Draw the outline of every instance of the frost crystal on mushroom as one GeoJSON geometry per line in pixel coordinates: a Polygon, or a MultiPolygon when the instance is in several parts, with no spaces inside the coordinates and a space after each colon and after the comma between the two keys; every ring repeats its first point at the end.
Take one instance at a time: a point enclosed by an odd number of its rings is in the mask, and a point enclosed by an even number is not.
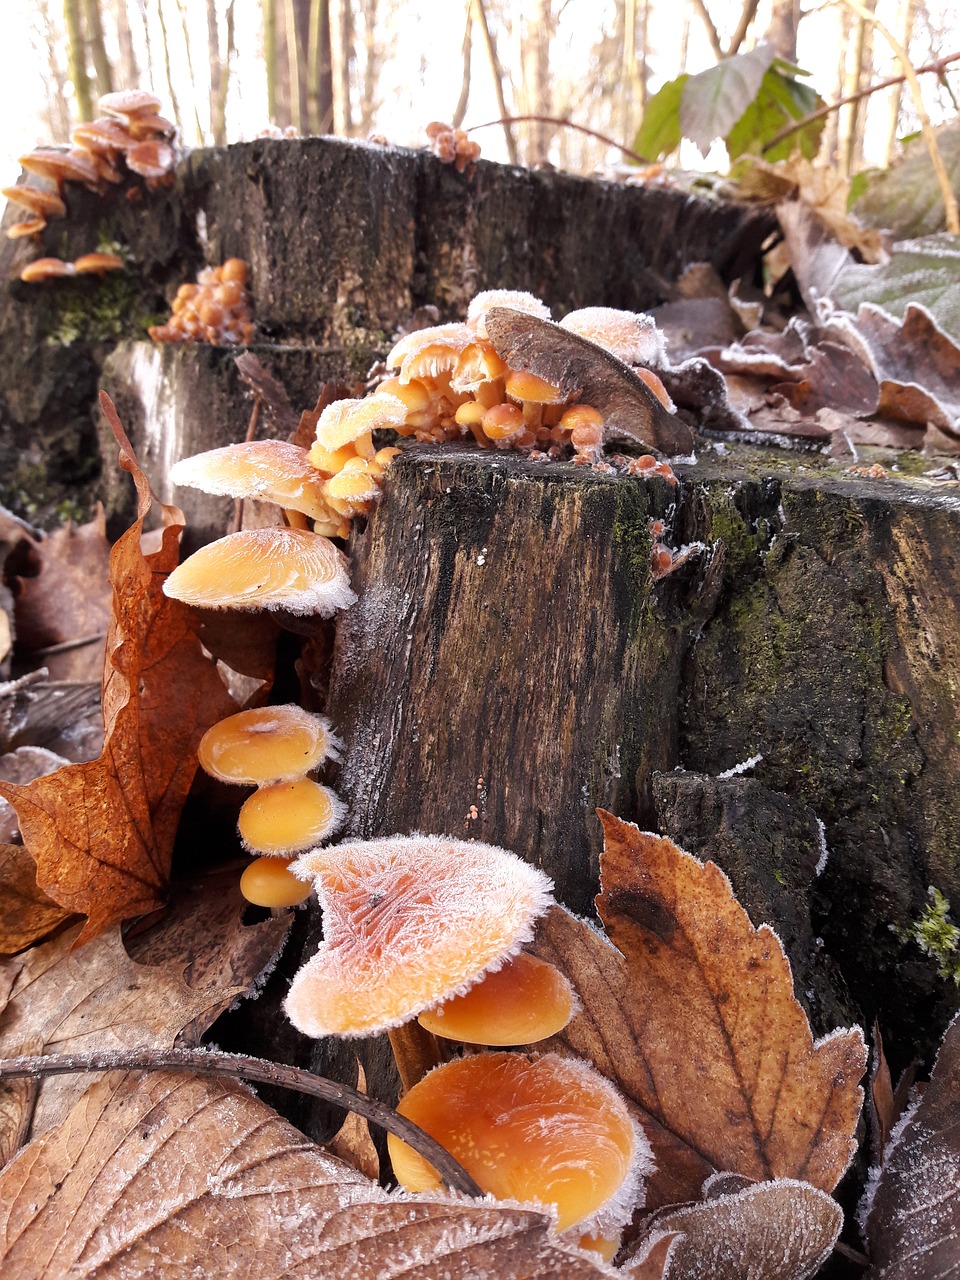
{"type": "Polygon", "coordinates": [[[301,857],[292,869],[305,878],[314,876],[324,915],[325,938],[315,956],[296,974],[285,1006],[292,1023],[307,1035],[364,1036],[400,1025],[427,1008],[462,992],[516,953],[532,937],[534,921],[551,906],[551,883],[543,873],[502,848],[432,834],[348,843],[314,851],[301,857]]]}

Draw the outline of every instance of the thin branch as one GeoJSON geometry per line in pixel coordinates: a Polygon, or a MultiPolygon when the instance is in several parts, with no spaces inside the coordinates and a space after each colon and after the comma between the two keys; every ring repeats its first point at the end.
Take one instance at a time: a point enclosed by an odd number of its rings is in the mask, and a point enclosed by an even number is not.
{"type": "Polygon", "coordinates": [[[433,1166],[450,1188],[479,1198],[485,1194],[470,1176],[444,1148],[415,1124],[381,1102],[348,1086],[303,1070],[253,1057],[196,1049],[134,1049],[65,1055],[26,1056],[0,1060],[0,1079],[18,1077],[41,1077],[49,1075],[115,1071],[169,1071],[208,1076],[226,1075],[294,1090],[351,1110],[405,1142],[433,1166]]]}
{"type": "Polygon", "coordinates": [[[485,43],[491,68],[498,108],[500,112],[500,119],[493,123],[502,125],[510,164],[516,165],[519,158],[515,139],[510,126],[513,119],[523,119],[527,117],[509,117],[503,90],[504,71],[497,52],[495,41],[490,28],[484,0],[474,0],[476,13],[479,20],[485,43]]]}
{"type": "Polygon", "coordinates": [[[646,158],[609,136],[564,118],[535,114],[523,114],[525,115],[508,116],[473,126],[466,132],[472,132],[478,129],[500,125],[529,122],[539,122],[572,129],[618,150],[625,156],[646,168],[650,162],[646,158]]]}
{"type": "Polygon", "coordinates": [[[938,182],[945,213],[945,224],[947,233],[960,235],[960,210],[928,114],[924,105],[917,71],[912,65],[908,52],[883,23],[858,0],[841,0],[845,6],[876,28],[888,43],[903,67],[920,125],[920,129],[938,182]]]}
{"type": "Polygon", "coordinates": [[[692,0],[692,6],[702,20],[709,43],[718,61],[724,57],[723,50],[718,30],[707,9],[704,0],[692,0]]]}
{"type": "Polygon", "coordinates": [[[746,0],[740,18],[723,57],[730,57],[737,53],[745,38],[750,25],[755,17],[759,4],[759,0],[746,0]]]}
{"type": "MultiPolygon", "coordinates": [[[[784,127],[763,147],[763,153],[770,151],[787,138],[814,122],[850,103],[855,102],[882,90],[906,82],[907,76],[903,74],[893,76],[831,102],[784,127]]],[[[916,69],[916,74],[935,73],[941,77],[946,66],[960,59],[960,50],[916,69]]]]}

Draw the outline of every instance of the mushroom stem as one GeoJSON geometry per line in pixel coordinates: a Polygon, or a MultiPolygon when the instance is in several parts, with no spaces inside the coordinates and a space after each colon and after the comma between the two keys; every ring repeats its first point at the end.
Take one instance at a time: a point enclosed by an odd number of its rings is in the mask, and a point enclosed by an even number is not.
{"type": "Polygon", "coordinates": [[[408,1092],[433,1068],[445,1061],[435,1036],[414,1020],[387,1031],[404,1093],[408,1092]]]}

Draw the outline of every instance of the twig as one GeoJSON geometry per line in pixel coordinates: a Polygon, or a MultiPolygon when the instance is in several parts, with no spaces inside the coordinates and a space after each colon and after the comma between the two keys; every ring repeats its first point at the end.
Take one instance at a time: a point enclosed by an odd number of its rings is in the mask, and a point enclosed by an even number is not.
{"type": "Polygon", "coordinates": [[[960,210],[930,120],[923,102],[918,73],[911,63],[908,52],[883,23],[858,0],[840,0],[844,5],[874,27],[881,33],[901,63],[919,121],[920,127],[940,190],[945,213],[945,225],[948,233],[960,236],[960,210]]]}
{"type": "MultiPolygon", "coordinates": [[[[784,127],[761,149],[764,154],[775,148],[789,136],[846,105],[860,100],[882,90],[905,82],[907,77],[904,73],[883,80],[831,102],[784,127]]],[[[945,67],[960,59],[960,50],[916,69],[916,74],[935,73],[941,77],[945,67]]]]}
{"type": "Polygon", "coordinates": [[[473,126],[466,132],[472,132],[478,129],[500,125],[508,125],[514,123],[534,122],[569,128],[582,133],[618,150],[624,155],[644,166],[649,164],[648,159],[605,134],[576,123],[568,119],[538,114],[508,116],[473,126]]]}
{"type": "Polygon", "coordinates": [[[64,1055],[24,1056],[0,1060],[0,1078],[26,1077],[121,1070],[128,1071],[170,1071],[209,1076],[225,1075],[294,1090],[335,1104],[355,1112],[408,1144],[435,1168],[448,1187],[474,1197],[482,1197],[485,1193],[450,1154],[418,1126],[379,1101],[348,1086],[303,1070],[253,1057],[196,1049],[145,1049],[139,1049],[64,1055]]]}
{"type": "Polygon", "coordinates": [[[31,652],[31,658],[44,658],[72,651],[79,648],[85,647],[91,644],[104,641],[106,637],[106,631],[91,634],[45,647],[31,652]]]}

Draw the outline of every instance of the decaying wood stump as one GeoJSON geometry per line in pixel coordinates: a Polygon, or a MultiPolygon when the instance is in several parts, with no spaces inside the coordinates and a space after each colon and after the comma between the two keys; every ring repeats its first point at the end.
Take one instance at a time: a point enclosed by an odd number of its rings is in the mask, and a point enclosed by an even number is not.
{"type": "MultiPolygon", "coordinates": [[[[413,446],[391,467],[380,506],[350,539],[358,604],[338,621],[327,708],[347,744],[338,786],[351,806],[350,831],[364,836],[431,829],[506,845],[547,869],[574,910],[591,912],[600,845],[597,805],[659,831],[724,867],[756,922],[767,918],[781,933],[817,1029],[878,1013],[895,1062],[935,1042],[957,1000],[930,960],[892,931],[915,922],[931,883],[960,905],[958,714],[960,497],[902,474],[881,482],[847,474],[821,456],[737,447],[679,468],[681,486],[498,453],[413,446]],[[666,521],[670,545],[704,543],[678,570],[655,582],[650,574],[651,516],[666,521]]],[[[0,368],[0,496],[15,506],[30,487],[48,509],[83,481],[119,514],[130,500],[106,469],[98,480],[91,403],[99,378],[116,399],[159,495],[186,507],[196,542],[223,530],[232,504],[170,489],[165,474],[174,457],[242,437],[250,409],[230,353],[205,347],[154,349],[142,341],[142,323],[199,264],[237,254],[250,260],[262,362],[285,383],[297,410],[311,406],[321,381],[361,378],[416,306],[435,305],[441,319],[459,317],[478,288],[530,288],[560,311],[591,303],[642,308],[659,301],[687,262],[709,260],[728,279],[745,271],[770,225],[766,215],[701,204],[675,192],[642,190],[480,163],[472,182],[425,154],[314,140],[257,143],[189,156],[171,188],[136,203],[72,194],[70,222],[50,230],[44,251],[75,257],[99,230],[128,249],[132,270],[120,280],[74,282],[38,293],[14,281],[0,307],[0,338],[23,353],[22,366],[0,368]]],[[[286,979],[321,934],[319,915],[299,913],[296,938],[264,996],[218,1033],[219,1040],[341,1073],[353,1047],[306,1046],[279,1013],[286,979]]],[[[389,1093],[389,1067],[370,1049],[374,1088],[389,1093]]],[[[7,276],[27,252],[20,243],[3,251],[7,276]]]]}

